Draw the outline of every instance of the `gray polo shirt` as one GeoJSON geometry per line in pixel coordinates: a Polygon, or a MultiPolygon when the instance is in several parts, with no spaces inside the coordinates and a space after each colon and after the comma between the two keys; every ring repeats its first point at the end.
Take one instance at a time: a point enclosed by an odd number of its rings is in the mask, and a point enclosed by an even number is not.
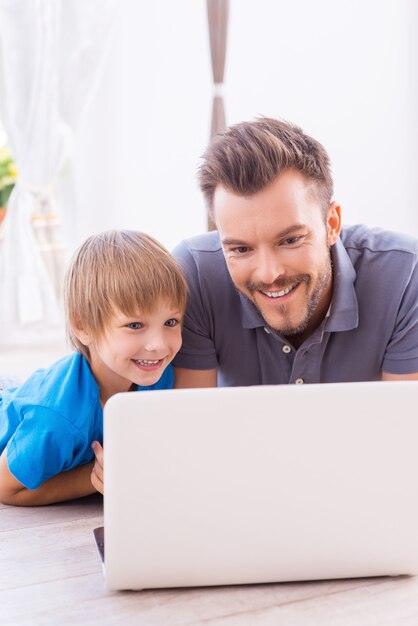
{"type": "Polygon", "coordinates": [[[217,232],[207,233],[182,242],[174,251],[186,274],[190,291],[183,332],[183,346],[173,362],[176,366],[193,369],[218,369],[218,386],[230,386],[270,384],[337,382],[380,380],[382,370],[394,374],[418,373],[418,241],[405,235],[358,225],[344,228],[339,239],[331,249],[334,278],[332,303],[328,315],[314,332],[297,350],[283,337],[268,328],[256,308],[236,291],[229,274],[217,232]]]}

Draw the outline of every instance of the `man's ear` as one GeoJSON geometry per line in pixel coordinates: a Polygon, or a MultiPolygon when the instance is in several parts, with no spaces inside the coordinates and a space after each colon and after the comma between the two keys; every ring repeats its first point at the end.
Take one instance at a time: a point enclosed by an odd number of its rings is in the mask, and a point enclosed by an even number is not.
{"type": "Polygon", "coordinates": [[[330,204],[328,209],[326,225],[327,229],[327,240],[328,246],[334,245],[340,234],[342,225],[341,218],[341,208],[339,204],[335,201],[330,204]]]}

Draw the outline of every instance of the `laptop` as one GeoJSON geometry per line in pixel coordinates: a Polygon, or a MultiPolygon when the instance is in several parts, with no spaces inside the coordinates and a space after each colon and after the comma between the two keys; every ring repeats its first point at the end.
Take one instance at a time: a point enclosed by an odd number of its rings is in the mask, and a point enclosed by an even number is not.
{"type": "MultiPolygon", "coordinates": [[[[153,391],[149,393],[122,393],[111,397],[104,409],[104,570],[107,587],[114,590],[261,583],[418,573],[418,381],[317,384],[153,391]]],[[[103,548],[103,531],[96,529],[96,540],[103,548]]]]}

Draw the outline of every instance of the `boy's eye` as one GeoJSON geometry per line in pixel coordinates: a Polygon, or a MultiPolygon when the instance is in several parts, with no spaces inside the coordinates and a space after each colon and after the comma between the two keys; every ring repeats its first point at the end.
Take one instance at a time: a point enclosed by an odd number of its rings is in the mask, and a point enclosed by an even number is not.
{"type": "Polygon", "coordinates": [[[179,322],[177,319],[171,318],[172,319],[168,319],[165,323],[165,326],[172,327],[178,326],[179,322]]]}
{"type": "Polygon", "coordinates": [[[137,330],[141,328],[142,328],[142,324],[138,322],[128,323],[127,326],[128,328],[133,330],[137,330]]]}

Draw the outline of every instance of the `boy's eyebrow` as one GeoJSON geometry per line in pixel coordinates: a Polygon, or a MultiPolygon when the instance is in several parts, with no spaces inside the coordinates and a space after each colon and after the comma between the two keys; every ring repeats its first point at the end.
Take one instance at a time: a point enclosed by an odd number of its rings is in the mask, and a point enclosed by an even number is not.
{"type": "MultiPolygon", "coordinates": [[[[125,313],[120,313],[119,315],[115,315],[114,318],[117,321],[121,321],[131,320],[140,321],[141,318],[145,317],[153,317],[154,313],[158,312],[158,308],[154,311],[148,312],[144,311],[131,314],[125,313]]],[[[168,316],[181,316],[185,315],[177,307],[172,309],[168,311],[168,316]]]]}
{"type": "MultiPolygon", "coordinates": [[[[276,239],[280,239],[287,236],[295,231],[297,231],[306,228],[306,225],[299,223],[290,226],[286,228],[275,236],[276,239]]],[[[230,238],[226,238],[221,240],[222,246],[239,245],[243,246],[248,244],[245,241],[237,239],[230,238]]]]}

